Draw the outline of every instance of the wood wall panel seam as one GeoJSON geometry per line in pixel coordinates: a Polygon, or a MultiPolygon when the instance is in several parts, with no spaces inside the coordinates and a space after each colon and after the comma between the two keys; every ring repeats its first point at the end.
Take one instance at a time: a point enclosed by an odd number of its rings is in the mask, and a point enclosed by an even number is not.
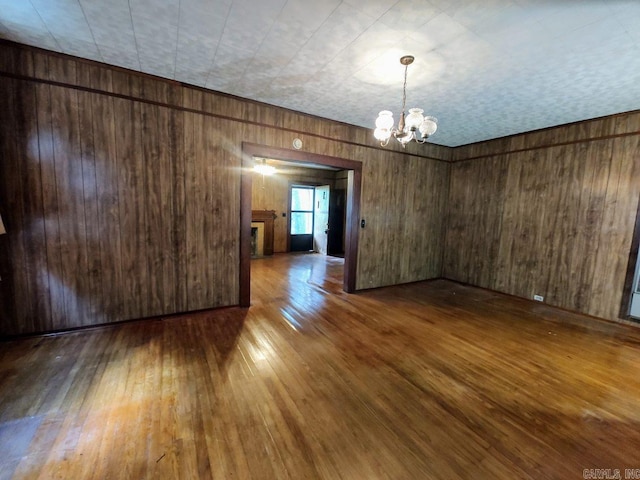
{"type": "MultiPolygon", "coordinates": [[[[572,141],[559,142],[517,149],[503,151],[499,151],[482,155],[472,156],[463,159],[451,160],[449,163],[455,164],[460,163],[488,158],[496,156],[502,156],[517,153],[522,153],[537,150],[586,143],[640,135],[640,130],[636,131],[594,137],[590,138],[571,140],[572,141]]],[[[454,148],[465,148],[463,147],[451,147],[454,148]]],[[[556,129],[561,127],[552,127],[556,129]]],[[[519,134],[523,136],[527,134],[519,134]]],[[[493,140],[489,140],[486,142],[490,142],[493,140]]],[[[585,120],[587,123],[589,120],[585,120]]]]}
{"type": "MultiPolygon", "coordinates": [[[[25,81],[48,84],[48,85],[99,94],[127,100],[149,104],[185,112],[189,112],[220,119],[260,127],[272,128],[290,133],[313,137],[324,140],[338,142],[349,145],[387,152],[389,153],[447,163],[451,163],[451,161],[431,156],[420,155],[415,153],[391,149],[385,149],[384,147],[366,144],[319,134],[303,130],[290,128],[246,119],[219,114],[200,109],[192,108],[170,103],[157,101],[133,95],[128,95],[115,92],[111,92],[94,88],[51,80],[15,74],[10,72],[0,71],[0,77],[5,77],[25,81]]],[[[204,90],[211,95],[218,95],[218,92],[204,90]]],[[[181,87],[186,90],[193,89],[189,86],[181,87]]],[[[361,128],[363,127],[351,126],[353,128],[361,128]]]]}

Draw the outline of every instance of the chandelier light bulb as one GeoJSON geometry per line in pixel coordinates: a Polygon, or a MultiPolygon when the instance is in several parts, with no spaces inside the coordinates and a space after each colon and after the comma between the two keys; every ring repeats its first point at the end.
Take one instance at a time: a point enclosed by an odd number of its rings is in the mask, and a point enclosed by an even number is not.
{"type": "Polygon", "coordinates": [[[437,118],[423,115],[423,109],[417,108],[413,108],[409,109],[409,114],[405,116],[406,92],[407,74],[408,66],[414,62],[414,56],[407,55],[400,58],[400,62],[405,68],[404,77],[402,107],[399,123],[397,127],[394,127],[393,115],[391,111],[387,110],[380,111],[375,123],[374,136],[380,142],[382,146],[386,146],[392,136],[398,140],[404,148],[406,144],[413,140],[419,143],[425,143],[428,137],[434,134],[437,129],[437,118]],[[420,131],[420,135],[416,135],[416,131],[420,131]]]}
{"type": "Polygon", "coordinates": [[[430,116],[426,116],[423,121],[419,128],[421,135],[426,138],[432,135],[436,132],[437,128],[437,118],[430,116]]]}
{"type": "Polygon", "coordinates": [[[374,137],[378,140],[382,142],[386,141],[391,137],[392,133],[390,129],[378,128],[377,127],[374,131],[374,137]]]}
{"type": "Polygon", "coordinates": [[[393,126],[394,121],[392,112],[388,110],[382,110],[379,114],[375,124],[377,128],[386,129],[390,130],[393,126]]]}
{"type": "Polygon", "coordinates": [[[423,109],[417,108],[410,108],[409,111],[409,115],[406,116],[405,120],[406,128],[414,131],[418,129],[422,124],[424,120],[423,114],[423,109]]]}

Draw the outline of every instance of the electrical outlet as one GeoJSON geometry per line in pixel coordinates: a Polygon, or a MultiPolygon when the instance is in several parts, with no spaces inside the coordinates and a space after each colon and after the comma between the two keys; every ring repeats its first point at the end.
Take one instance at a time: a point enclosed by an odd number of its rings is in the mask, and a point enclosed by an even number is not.
{"type": "Polygon", "coordinates": [[[540,295],[534,295],[533,298],[536,301],[542,302],[544,301],[544,297],[540,295]]]}

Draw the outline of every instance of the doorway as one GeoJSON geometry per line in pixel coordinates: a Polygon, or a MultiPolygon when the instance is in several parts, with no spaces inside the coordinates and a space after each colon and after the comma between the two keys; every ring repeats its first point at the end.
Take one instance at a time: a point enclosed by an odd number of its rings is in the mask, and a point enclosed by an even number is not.
{"type": "Polygon", "coordinates": [[[637,257],[634,279],[631,296],[631,302],[629,315],[635,319],[640,320],[640,256],[637,257]]]}
{"type": "Polygon", "coordinates": [[[634,321],[640,321],[640,225],[640,201],[637,207],[635,223],[631,241],[631,245],[627,267],[627,273],[625,278],[624,289],[619,316],[625,319],[630,319],[634,321]]]}
{"type": "Polygon", "coordinates": [[[350,293],[355,291],[357,262],[360,197],[361,193],[362,163],[356,161],[293,150],[277,148],[247,143],[243,143],[241,183],[240,268],[240,283],[239,287],[240,301],[240,306],[246,307],[250,306],[251,233],[252,170],[254,163],[254,157],[275,159],[285,161],[329,166],[348,171],[345,206],[344,239],[344,267],[343,290],[350,293]]]}
{"type": "Polygon", "coordinates": [[[345,245],[345,231],[344,227],[346,219],[346,212],[345,208],[346,200],[346,189],[335,188],[330,193],[328,227],[327,244],[327,254],[331,256],[344,257],[345,245]]]}
{"type": "Polygon", "coordinates": [[[314,251],[323,255],[327,255],[327,250],[329,226],[329,198],[331,189],[329,185],[315,187],[314,216],[313,247],[314,251]]]}
{"type": "Polygon", "coordinates": [[[315,227],[315,212],[314,207],[315,191],[315,187],[311,186],[292,185],[290,189],[289,198],[290,207],[289,212],[290,221],[289,236],[289,251],[294,252],[307,252],[314,249],[315,227]]]}

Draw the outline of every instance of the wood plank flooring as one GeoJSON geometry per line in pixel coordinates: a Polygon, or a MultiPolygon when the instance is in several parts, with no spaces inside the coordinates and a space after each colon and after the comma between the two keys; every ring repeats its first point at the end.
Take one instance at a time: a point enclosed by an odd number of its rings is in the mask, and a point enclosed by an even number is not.
{"type": "Polygon", "coordinates": [[[582,479],[584,469],[613,469],[640,468],[640,330],[561,311],[535,303],[442,280],[386,288],[350,295],[342,293],[342,259],[312,255],[278,255],[252,262],[252,308],[232,308],[159,320],[150,320],[54,336],[0,342],[0,478],[193,479],[582,479]]]}

